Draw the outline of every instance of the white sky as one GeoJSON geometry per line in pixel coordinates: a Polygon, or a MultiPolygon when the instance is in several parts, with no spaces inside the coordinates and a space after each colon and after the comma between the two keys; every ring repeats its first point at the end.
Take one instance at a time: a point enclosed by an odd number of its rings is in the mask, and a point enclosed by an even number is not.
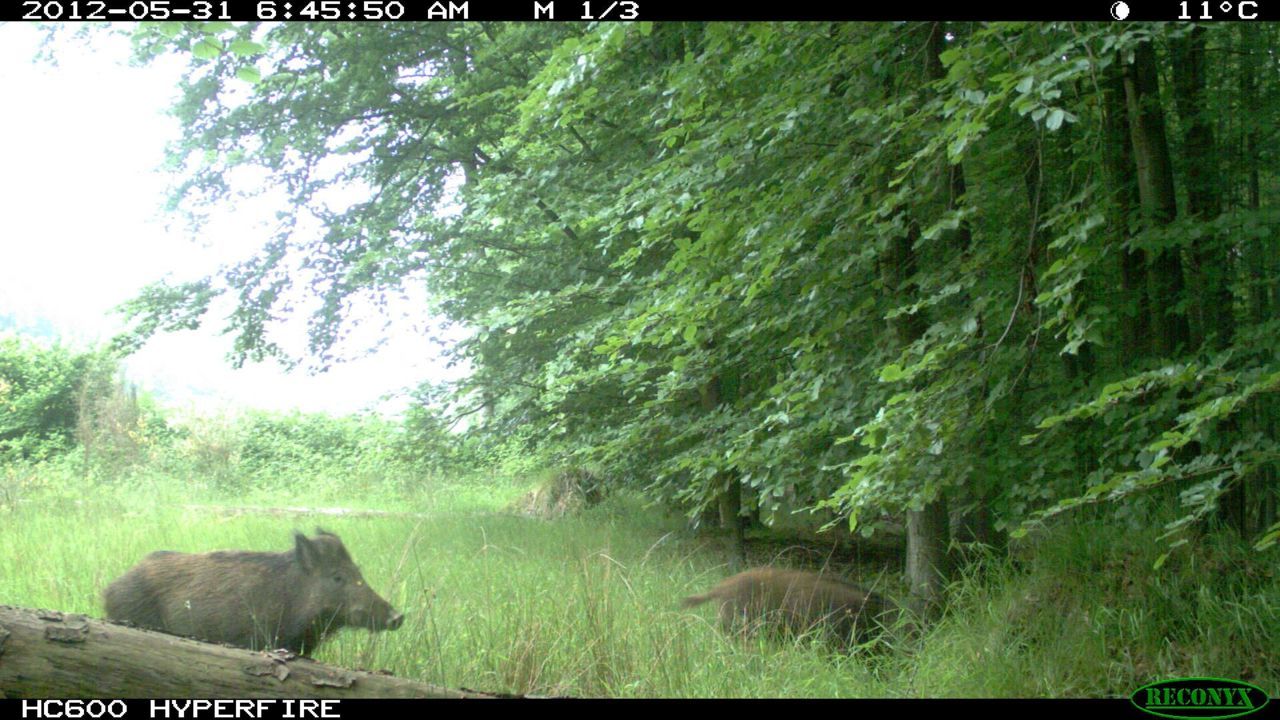
{"type": "MultiPolygon", "coordinates": [[[[161,170],[164,143],[178,132],[177,123],[166,115],[184,60],[140,68],[127,66],[128,42],[122,38],[95,42],[91,51],[78,44],[58,47],[56,67],[32,62],[42,34],[34,24],[0,23],[0,314],[13,313],[26,322],[40,316],[52,321],[66,340],[81,344],[109,339],[124,323],[110,310],[149,283],[168,276],[177,281],[197,279],[215,270],[218,265],[244,259],[268,237],[268,211],[240,205],[214,221],[201,239],[191,237],[179,219],[161,216],[168,177],[161,170]]],[[[345,363],[322,375],[286,374],[273,362],[234,370],[226,359],[231,340],[220,335],[221,316],[209,317],[201,330],[159,336],[126,362],[130,379],[160,394],[167,404],[207,411],[243,406],[343,413],[369,408],[391,413],[403,408],[404,400],[379,403],[380,397],[420,382],[458,374],[445,369],[426,336],[420,301],[405,305],[383,349],[373,356],[345,363]]],[[[286,328],[280,344],[297,349],[304,331],[300,325],[286,328]]],[[[376,319],[366,323],[365,340],[379,339],[382,323],[376,319]]]]}

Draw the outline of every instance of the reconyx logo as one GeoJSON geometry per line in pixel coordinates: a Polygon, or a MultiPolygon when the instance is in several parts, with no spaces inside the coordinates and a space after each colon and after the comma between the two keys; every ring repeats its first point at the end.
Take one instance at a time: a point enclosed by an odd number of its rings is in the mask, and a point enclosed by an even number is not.
{"type": "Polygon", "coordinates": [[[1262,709],[1270,699],[1260,688],[1238,681],[1213,678],[1180,678],[1150,684],[1139,689],[1132,694],[1131,701],[1137,708],[1151,714],[1169,718],[1203,720],[1230,718],[1246,715],[1262,709]]]}

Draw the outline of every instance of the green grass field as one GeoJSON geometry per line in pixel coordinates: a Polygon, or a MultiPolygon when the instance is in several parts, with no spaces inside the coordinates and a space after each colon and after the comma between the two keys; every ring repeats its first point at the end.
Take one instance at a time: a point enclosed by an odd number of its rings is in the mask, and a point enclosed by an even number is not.
{"type": "MultiPolygon", "coordinates": [[[[1198,674],[1243,679],[1276,694],[1280,621],[1280,582],[1270,558],[1209,543],[1195,554],[1176,555],[1160,573],[1151,568],[1162,547],[1098,523],[1044,534],[1018,565],[1003,560],[954,584],[948,614],[924,637],[877,652],[834,653],[815,643],[731,640],[719,632],[712,607],[678,610],[679,598],[703,590],[728,573],[713,542],[688,534],[681,519],[647,507],[634,498],[616,497],[575,517],[542,522],[501,511],[526,488],[506,483],[424,486],[408,496],[367,497],[351,505],[406,514],[402,516],[350,517],[221,513],[190,505],[241,500],[161,487],[99,488],[82,496],[46,494],[0,511],[0,604],[59,609],[101,617],[101,589],[149,552],[159,549],[199,552],[218,549],[287,550],[292,532],[321,526],[341,535],[372,587],[407,615],[404,627],[388,634],[344,629],[319,649],[316,659],[344,666],[382,670],[439,685],[508,693],[624,697],[1011,697],[1118,696],[1156,679],[1198,674]]],[[[306,492],[252,497],[258,507],[335,504],[306,501],[306,492]]]]}

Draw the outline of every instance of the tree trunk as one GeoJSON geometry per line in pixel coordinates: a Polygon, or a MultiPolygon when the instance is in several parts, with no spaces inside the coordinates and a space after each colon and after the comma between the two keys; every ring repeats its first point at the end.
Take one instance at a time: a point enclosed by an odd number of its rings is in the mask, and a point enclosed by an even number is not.
{"type": "MultiPolygon", "coordinates": [[[[1187,215],[1206,223],[1215,220],[1222,212],[1221,180],[1213,130],[1205,114],[1205,28],[1197,25],[1189,34],[1173,41],[1175,101],[1184,131],[1183,145],[1186,167],[1187,215]]],[[[1212,335],[1212,349],[1221,351],[1231,344],[1234,333],[1234,310],[1231,290],[1232,260],[1222,237],[1210,236],[1196,240],[1190,253],[1194,264],[1193,270],[1199,290],[1194,297],[1199,335],[1206,339],[1212,335]]]]}
{"type": "MultiPolygon", "coordinates": [[[[1246,179],[1244,192],[1246,207],[1255,210],[1260,209],[1260,178],[1258,157],[1259,139],[1258,121],[1251,117],[1245,117],[1243,123],[1242,136],[1243,150],[1241,159],[1246,170],[1246,179]]],[[[1240,59],[1238,69],[1241,106],[1245,108],[1257,108],[1258,64],[1255,48],[1242,41],[1238,55],[1240,59]]]]}
{"type": "MultiPolygon", "coordinates": [[[[1186,35],[1172,41],[1174,96],[1184,133],[1183,150],[1186,159],[1187,215],[1206,223],[1216,219],[1222,210],[1218,161],[1212,128],[1205,117],[1204,98],[1206,80],[1205,65],[1205,32],[1203,27],[1195,27],[1186,35]]],[[[1220,237],[1210,236],[1197,239],[1190,253],[1198,292],[1192,297],[1195,311],[1198,341],[1210,340],[1209,347],[1216,351],[1223,351],[1231,344],[1234,334],[1234,307],[1230,285],[1232,262],[1227,246],[1220,237]]],[[[1220,514],[1224,523],[1243,536],[1247,534],[1246,508],[1249,501],[1244,481],[1237,481],[1219,499],[1220,514]]],[[[1239,438],[1236,416],[1230,416],[1221,421],[1210,451],[1223,453],[1239,438]]]]}
{"type": "MultiPolygon", "coordinates": [[[[949,540],[946,505],[940,494],[926,505],[923,510],[907,510],[907,572],[912,600],[911,606],[921,618],[940,605],[942,589],[949,565],[946,552],[949,540]]],[[[918,225],[911,221],[908,232],[903,236],[892,238],[883,252],[880,264],[885,291],[894,302],[903,303],[919,294],[914,279],[916,263],[914,244],[919,235],[918,225]]],[[[927,327],[923,311],[903,313],[887,321],[899,347],[905,347],[921,337],[927,327]]]]}
{"type": "MultiPolygon", "coordinates": [[[[1005,544],[995,527],[995,517],[991,510],[994,500],[991,486],[985,483],[976,487],[973,477],[965,478],[965,487],[957,494],[974,499],[974,504],[965,504],[955,508],[955,526],[962,530],[958,539],[986,544],[998,548],[1005,544]]],[[[964,168],[960,163],[953,165],[943,152],[938,159],[938,184],[948,212],[956,211],[967,192],[964,168]]],[[[928,51],[925,56],[927,80],[936,81],[946,78],[941,56],[945,48],[946,32],[942,22],[934,22],[929,26],[928,51]]],[[[954,230],[945,230],[941,237],[941,244],[953,252],[962,267],[970,264],[972,233],[969,221],[963,219],[954,230]]],[[[941,527],[942,538],[928,541],[932,546],[946,548],[951,538],[951,521],[941,527]]],[[[971,312],[971,302],[967,292],[959,294],[960,312],[971,312]]],[[[948,514],[947,503],[944,499],[942,513],[948,514]]],[[[908,532],[908,543],[912,542],[911,536],[908,532]]],[[[908,555],[913,553],[909,544],[908,555]]]]}
{"type": "Polygon", "coordinates": [[[1123,71],[1118,62],[1106,70],[1103,82],[1103,162],[1106,191],[1109,199],[1108,225],[1114,244],[1120,248],[1120,285],[1123,303],[1119,309],[1122,358],[1130,362],[1150,355],[1150,303],[1146,285],[1147,258],[1144,250],[1130,246],[1129,221],[1139,201],[1134,172],[1131,135],[1127,113],[1123,71]]]}
{"type": "MultiPolygon", "coordinates": [[[[1272,317],[1275,311],[1275,296],[1273,292],[1278,274],[1275,259],[1275,238],[1249,238],[1244,248],[1244,262],[1247,284],[1247,310],[1251,325],[1260,325],[1272,317]]],[[[1269,462],[1258,467],[1244,481],[1245,493],[1252,501],[1252,512],[1245,515],[1245,534],[1251,536],[1264,531],[1277,521],[1277,496],[1280,492],[1275,462],[1269,462]]],[[[1244,120],[1242,136],[1243,155],[1240,159],[1247,171],[1243,195],[1246,208],[1251,211],[1259,211],[1261,204],[1259,163],[1259,133],[1255,118],[1249,117],[1244,120]]],[[[1258,70],[1257,50],[1247,42],[1242,42],[1239,54],[1238,81],[1242,108],[1255,108],[1258,102],[1257,86],[1258,70]]],[[[1276,436],[1277,404],[1274,397],[1264,394],[1253,401],[1251,414],[1244,416],[1247,432],[1260,434],[1273,442],[1276,436]]]]}
{"type": "Polygon", "coordinates": [[[741,481],[735,476],[722,472],[721,477],[725,484],[718,498],[718,505],[721,528],[728,532],[730,544],[728,562],[730,571],[735,573],[745,569],[747,562],[745,546],[744,525],[741,509],[741,481]]]}
{"type": "MultiPolygon", "coordinates": [[[[1146,42],[1134,49],[1134,63],[1126,67],[1124,82],[1140,202],[1146,227],[1168,224],[1176,216],[1176,202],[1171,161],[1167,141],[1163,111],[1160,101],[1155,52],[1151,42],[1146,42]]],[[[1181,257],[1176,246],[1157,250],[1151,260],[1149,275],[1155,347],[1158,356],[1169,358],[1180,348],[1187,349],[1190,341],[1190,330],[1185,312],[1177,309],[1184,296],[1184,281],[1181,257]]]]}
{"type": "MultiPolygon", "coordinates": [[[[746,567],[745,537],[741,513],[742,503],[741,499],[742,491],[740,479],[730,470],[720,470],[715,477],[717,488],[716,500],[721,528],[728,533],[730,545],[727,559],[730,570],[736,572],[746,567]]],[[[701,402],[703,409],[710,413],[715,411],[723,402],[722,391],[722,378],[716,374],[703,387],[701,393],[701,402]]],[[[714,438],[708,438],[708,442],[713,442],[714,438]]]]}
{"type": "MultiPolygon", "coordinates": [[[[940,494],[920,510],[908,510],[907,515],[907,572],[912,600],[911,607],[921,618],[940,606],[942,589],[949,574],[947,551],[949,539],[946,504],[940,494]]],[[[891,239],[882,254],[880,263],[883,285],[886,293],[894,302],[903,303],[919,293],[914,278],[916,263],[914,243],[919,233],[916,223],[911,223],[907,235],[891,239]]],[[[926,325],[923,310],[912,313],[902,313],[887,321],[898,345],[903,348],[923,336],[926,325]]]]}
{"type": "Polygon", "coordinates": [[[947,552],[949,530],[947,506],[940,495],[939,498],[928,504],[923,509],[909,511],[907,515],[907,541],[906,572],[910,585],[910,609],[918,618],[929,618],[940,610],[943,590],[950,574],[950,563],[947,552]]]}
{"type": "Polygon", "coordinates": [[[337,698],[484,698],[493,696],[477,692],[454,690],[384,675],[326,665],[282,651],[261,652],[216,645],[69,614],[0,605],[0,697],[17,698],[337,698]]]}

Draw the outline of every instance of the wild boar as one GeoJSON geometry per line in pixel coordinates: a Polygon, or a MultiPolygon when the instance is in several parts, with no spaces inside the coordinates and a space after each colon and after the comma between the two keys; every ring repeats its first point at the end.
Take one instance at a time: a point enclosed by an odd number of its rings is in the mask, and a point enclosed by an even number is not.
{"type": "Polygon", "coordinates": [[[796,637],[818,631],[823,632],[824,639],[843,649],[853,640],[865,642],[891,605],[883,597],[832,576],[805,571],[763,567],[745,571],[725,579],[705,594],[688,597],[681,602],[683,607],[692,607],[714,600],[718,602],[721,625],[727,633],[746,635],[761,631],[789,637],[796,637]]]}
{"type": "Polygon", "coordinates": [[[294,549],[280,553],[224,551],[196,554],[163,551],[153,552],[103,590],[104,605],[109,619],[174,634],[255,649],[284,648],[303,655],[310,655],[325,637],[343,626],[363,627],[373,631],[399,629],[404,617],[367,585],[338,536],[319,529],[313,539],[296,532],[294,549]]]}

